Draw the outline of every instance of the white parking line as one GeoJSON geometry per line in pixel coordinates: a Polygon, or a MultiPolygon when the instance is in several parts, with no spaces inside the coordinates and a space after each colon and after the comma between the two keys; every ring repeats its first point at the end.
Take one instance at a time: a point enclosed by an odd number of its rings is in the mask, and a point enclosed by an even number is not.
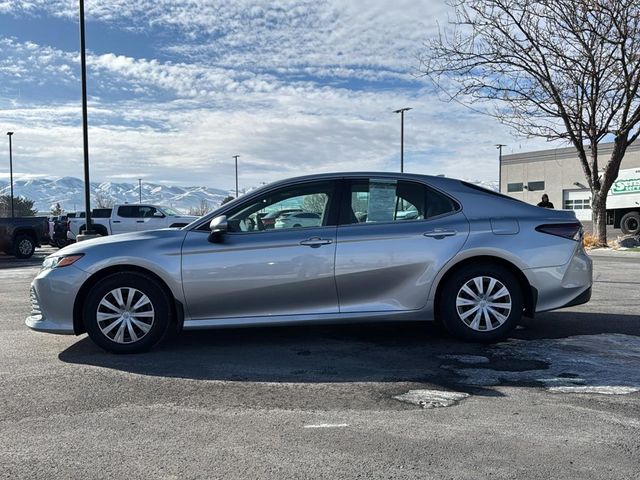
{"type": "Polygon", "coordinates": [[[316,424],[304,425],[303,428],[336,428],[347,427],[350,425],[348,424],[345,423],[341,424],[316,424]]]}

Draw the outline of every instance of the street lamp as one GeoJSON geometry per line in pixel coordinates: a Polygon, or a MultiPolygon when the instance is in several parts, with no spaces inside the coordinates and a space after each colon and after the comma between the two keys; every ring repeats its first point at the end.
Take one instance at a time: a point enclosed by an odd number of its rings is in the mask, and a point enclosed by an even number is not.
{"type": "Polygon", "coordinates": [[[236,193],[236,197],[237,199],[239,195],[238,180],[238,161],[239,155],[234,155],[233,157],[235,160],[235,185],[236,193]]]}
{"type": "Polygon", "coordinates": [[[501,192],[501,177],[502,159],[502,147],[506,146],[508,145],[502,144],[497,144],[495,145],[499,152],[499,190],[497,191],[501,192]]]}
{"type": "Polygon", "coordinates": [[[10,189],[11,211],[11,217],[14,218],[14,198],[13,185],[12,162],[12,136],[14,132],[7,132],[9,139],[9,148],[10,170],[10,189]]]}
{"type": "Polygon", "coordinates": [[[141,178],[138,179],[139,183],[139,204],[142,204],[141,187],[141,178]]]}
{"type": "Polygon", "coordinates": [[[88,126],[87,103],[87,89],[85,39],[84,4],[84,0],[79,0],[80,55],[81,59],[81,75],[82,97],[82,113],[83,135],[84,165],[85,209],[85,235],[93,235],[91,220],[90,195],[89,160],[88,141],[88,126]]]}
{"type": "Polygon", "coordinates": [[[394,111],[394,113],[400,113],[401,117],[401,157],[400,172],[402,173],[404,170],[404,113],[412,109],[411,107],[406,107],[394,111]]]}

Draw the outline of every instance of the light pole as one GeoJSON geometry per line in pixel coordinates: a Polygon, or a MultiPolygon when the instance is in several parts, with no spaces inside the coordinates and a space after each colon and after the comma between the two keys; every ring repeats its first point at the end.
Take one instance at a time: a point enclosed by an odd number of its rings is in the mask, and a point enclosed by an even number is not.
{"type": "Polygon", "coordinates": [[[88,126],[87,103],[87,86],[86,69],[85,36],[84,7],[84,0],[79,0],[80,41],[81,71],[82,101],[83,144],[84,156],[85,211],[85,220],[86,226],[85,231],[85,235],[90,235],[94,233],[92,229],[91,218],[90,195],[89,160],[88,141],[88,126]]]}
{"type": "Polygon", "coordinates": [[[237,199],[239,195],[238,180],[238,161],[239,155],[234,155],[233,157],[235,160],[235,183],[236,197],[237,199]]]}
{"type": "Polygon", "coordinates": [[[14,132],[7,132],[9,139],[9,148],[10,170],[10,190],[11,212],[11,217],[14,218],[14,197],[13,186],[12,163],[12,136],[14,132]]]}
{"type": "Polygon", "coordinates": [[[142,204],[141,187],[141,178],[138,179],[139,183],[139,204],[142,204]]]}
{"type": "Polygon", "coordinates": [[[495,145],[499,152],[499,190],[498,190],[501,194],[501,177],[502,157],[502,148],[508,145],[502,144],[497,144],[495,145]]]}
{"type": "Polygon", "coordinates": [[[400,172],[402,173],[404,170],[404,113],[412,109],[411,107],[406,107],[394,111],[394,113],[400,113],[401,117],[401,155],[400,172]]]}

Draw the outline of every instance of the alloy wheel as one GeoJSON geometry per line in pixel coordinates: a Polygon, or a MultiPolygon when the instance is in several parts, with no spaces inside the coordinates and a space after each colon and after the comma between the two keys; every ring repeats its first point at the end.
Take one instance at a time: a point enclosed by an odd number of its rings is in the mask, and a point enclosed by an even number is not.
{"type": "Polygon", "coordinates": [[[31,254],[33,248],[32,244],[29,240],[25,239],[21,241],[20,241],[18,245],[18,249],[21,254],[27,256],[31,254]]]}
{"type": "Polygon", "coordinates": [[[508,289],[501,281],[489,276],[478,276],[467,281],[459,290],[456,297],[456,309],[459,317],[465,325],[475,331],[485,332],[497,329],[506,322],[511,312],[512,306],[512,299],[508,289]]]}

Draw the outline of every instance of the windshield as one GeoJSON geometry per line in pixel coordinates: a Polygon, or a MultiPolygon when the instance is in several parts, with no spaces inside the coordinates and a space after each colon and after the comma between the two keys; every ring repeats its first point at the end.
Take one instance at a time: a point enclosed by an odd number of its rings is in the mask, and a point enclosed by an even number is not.
{"type": "Polygon", "coordinates": [[[160,207],[159,209],[163,211],[166,215],[173,216],[178,216],[182,215],[181,213],[174,209],[170,207],[160,207]]]}

